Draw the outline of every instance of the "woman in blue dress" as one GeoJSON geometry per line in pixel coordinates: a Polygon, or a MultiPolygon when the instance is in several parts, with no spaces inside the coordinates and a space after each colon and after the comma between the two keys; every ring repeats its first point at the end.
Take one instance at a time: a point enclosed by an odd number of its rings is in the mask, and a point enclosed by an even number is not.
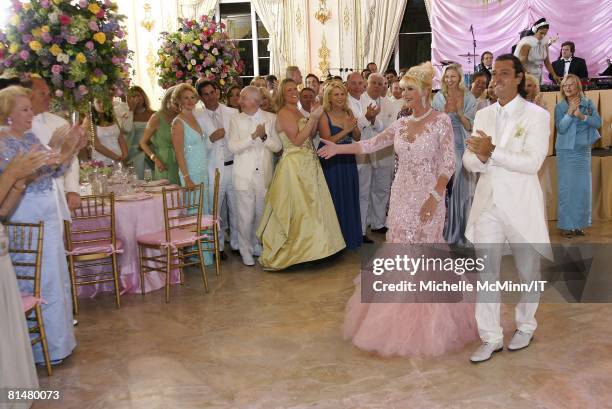
{"type": "MultiPolygon", "coordinates": [[[[193,187],[202,183],[205,191],[203,209],[203,214],[212,214],[213,193],[208,178],[208,167],[209,161],[207,143],[203,132],[193,114],[193,110],[199,100],[196,89],[190,85],[182,83],[176,86],[172,95],[172,102],[179,113],[172,123],[172,141],[179,169],[179,175],[182,186],[193,187]]],[[[213,260],[212,254],[206,251],[204,261],[206,265],[211,264],[213,260]]]]}
{"type": "MultiPolygon", "coordinates": [[[[42,310],[50,358],[55,365],[71,354],[76,345],[76,340],[74,335],[70,277],[67,264],[63,236],[63,220],[69,220],[69,212],[53,180],[64,173],[76,150],[82,147],[82,136],[78,135],[76,129],[71,131],[66,127],[55,132],[49,143],[53,150],[47,165],[41,167],[29,181],[24,194],[16,208],[9,217],[9,222],[34,223],[44,222],[41,270],[41,295],[44,300],[42,310]]],[[[10,104],[11,112],[0,112],[0,123],[5,124],[0,134],[0,154],[2,158],[0,165],[0,175],[12,158],[32,152],[48,150],[31,131],[33,114],[30,99],[30,91],[20,87],[10,87],[0,91],[0,100],[10,100],[10,104]]],[[[37,343],[34,348],[34,358],[37,363],[45,363],[41,345],[37,343]]],[[[20,291],[33,294],[33,283],[29,281],[20,281],[20,291]]],[[[35,255],[19,254],[12,257],[13,263],[20,261],[33,261],[35,255]]],[[[23,271],[23,267],[14,267],[17,274],[30,275],[31,271],[27,270],[23,271]]]]}
{"type": "Polygon", "coordinates": [[[128,155],[127,160],[134,168],[137,175],[140,180],[144,180],[144,173],[145,169],[149,169],[153,172],[153,164],[145,155],[144,151],[140,148],[140,143],[149,120],[154,113],[150,106],[149,98],[141,87],[137,86],[133,86],[128,90],[127,97],[127,102],[130,110],[129,114],[133,116],[132,129],[126,130],[126,135],[128,150],[128,155]]]}
{"type": "MultiPolygon", "coordinates": [[[[355,155],[338,155],[328,159],[321,158],[321,165],[334,205],[341,229],[347,248],[352,249],[361,246],[363,238],[361,228],[361,222],[359,200],[359,183],[355,155]]],[[[347,91],[342,82],[331,82],[324,91],[323,107],[325,114],[320,117],[318,126],[320,138],[339,144],[349,144],[360,139],[360,131],[356,120],[348,106],[347,91]]],[[[325,146],[321,141],[319,147],[325,146]]]]}
{"type": "Polygon", "coordinates": [[[569,238],[575,235],[584,235],[584,228],[590,226],[592,221],[591,145],[601,137],[597,131],[601,124],[601,119],[593,102],[584,96],[579,78],[572,74],[568,74],[561,83],[561,101],[555,106],[555,124],[557,131],[557,136],[555,145],[558,179],[558,227],[562,232],[563,236],[569,238]]]}
{"type": "Polygon", "coordinates": [[[453,129],[455,150],[455,172],[449,184],[447,216],[444,231],[444,237],[447,243],[462,246],[468,244],[465,234],[465,230],[477,181],[477,175],[463,168],[462,159],[465,148],[465,141],[472,129],[477,103],[473,95],[465,86],[463,80],[463,73],[461,67],[455,63],[446,66],[443,73],[441,90],[433,97],[432,107],[436,110],[447,113],[450,117],[453,129]]]}

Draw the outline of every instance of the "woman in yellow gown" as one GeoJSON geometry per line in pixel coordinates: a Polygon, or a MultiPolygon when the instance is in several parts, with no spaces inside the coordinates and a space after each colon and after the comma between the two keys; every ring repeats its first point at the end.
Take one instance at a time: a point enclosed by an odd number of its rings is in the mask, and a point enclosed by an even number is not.
{"type": "Polygon", "coordinates": [[[281,270],[296,264],[321,259],[332,255],[345,248],[345,244],[328,187],[312,142],[312,138],[316,132],[318,120],[323,111],[321,107],[313,107],[309,119],[304,118],[297,109],[298,95],[296,83],[292,80],[286,79],[281,82],[277,96],[277,104],[279,108],[276,127],[283,145],[283,154],[276,167],[274,175],[266,196],[264,213],[256,234],[264,247],[259,262],[265,270],[281,270]]]}

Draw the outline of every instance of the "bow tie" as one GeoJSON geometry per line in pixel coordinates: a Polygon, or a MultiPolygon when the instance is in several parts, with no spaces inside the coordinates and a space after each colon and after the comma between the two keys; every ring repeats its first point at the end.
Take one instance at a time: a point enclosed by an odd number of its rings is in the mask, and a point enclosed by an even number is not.
{"type": "Polygon", "coordinates": [[[565,63],[568,63],[572,61],[571,57],[570,59],[564,59],[565,63]]]}

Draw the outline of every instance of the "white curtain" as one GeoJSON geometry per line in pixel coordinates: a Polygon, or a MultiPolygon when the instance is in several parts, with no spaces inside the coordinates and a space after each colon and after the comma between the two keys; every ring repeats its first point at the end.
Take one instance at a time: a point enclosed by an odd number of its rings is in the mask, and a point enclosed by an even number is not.
{"type": "Polygon", "coordinates": [[[186,18],[196,19],[203,15],[215,15],[217,5],[220,0],[179,0],[179,12],[181,17],[186,18]]]}
{"type": "Polygon", "coordinates": [[[431,2],[434,0],[424,0],[426,10],[428,18],[431,22],[431,2]]]}
{"type": "Polygon", "coordinates": [[[270,74],[273,74],[280,78],[285,76],[285,68],[289,65],[286,57],[288,53],[287,47],[288,31],[293,28],[285,27],[285,9],[283,0],[251,0],[252,5],[254,6],[255,10],[269,34],[269,40],[268,49],[270,52],[270,74]]]}
{"type": "Polygon", "coordinates": [[[365,18],[362,28],[363,50],[362,66],[365,67],[368,62],[375,62],[381,71],[385,70],[388,64],[395,45],[395,42],[398,35],[406,6],[407,0],[367,0],[362,2],[361,13],[365,18]]]}

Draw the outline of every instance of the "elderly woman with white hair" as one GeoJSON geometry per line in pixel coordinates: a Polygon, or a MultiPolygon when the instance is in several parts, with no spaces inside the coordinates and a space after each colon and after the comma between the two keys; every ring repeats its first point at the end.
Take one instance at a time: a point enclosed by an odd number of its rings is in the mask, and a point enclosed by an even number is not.
{"type": "Polygon", "coordinates": [[[260,109],[262,98],[259,88],[252,86],[247,86],[240,92],[240,104],[241,112],[232,117],[229,128],[228,147],[234,154],[233,184],[238,212],[238,236],[239,250],[244,264],[248,266],[254,266],[254,256],[261,255],[262,247],[256,236],[256,230],[262,217],[266,192],[273,175],[273,153],[281,150],[282,144],[275,130],[276,115],[260,109]]]}

